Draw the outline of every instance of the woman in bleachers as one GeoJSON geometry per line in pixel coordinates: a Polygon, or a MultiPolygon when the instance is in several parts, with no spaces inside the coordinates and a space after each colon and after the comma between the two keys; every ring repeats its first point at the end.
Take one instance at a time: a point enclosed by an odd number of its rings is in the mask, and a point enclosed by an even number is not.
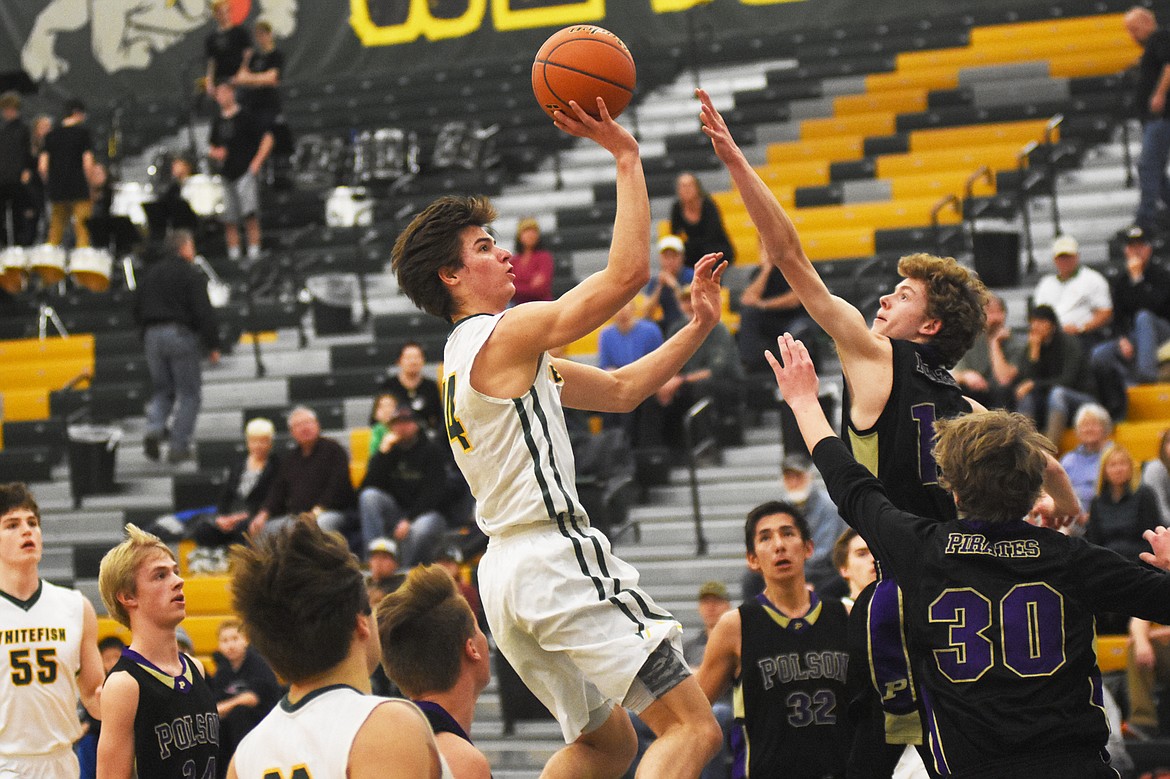
{"type": "Polygon", "coordinates": [[[1145,464],[1142,475],[1142,484],[1150,489],[1154,494],[1157,500],[1161,523],[1170,527],[1170,429],[1166,429],[1161,438],[1157,458],[1149,461],[1145,464]]]}
{"type": "Polygon", "coordinates": [[[1109,444],[1113,429],[1113,422],[1107,410],[1098,403],[1086,403],[1078,410],[1074,419],[1074,428],[1077,444],[1061,458],[1060,463],[1067,473],[1081,503],[1082,513],[1071,530],[1075,534],[1081,534],[1088,519],[1089,507],[1098,490],[1098,483],[1103,453],[1109,444]]]}
{"type": "Polygon", "coordinates": [[[1140,484],[1132,454],[1122,446],[1115,444],[1106,450],[1101,459],[1097,494],[1092,500],[1089,519],[1086,529],[1086,541],[1114,550],[1131,561],[1140,562],[1139,554],[1146,547],[1142,535],[1145,530],[1154,528],[1161,524],[1157,502],[1152,490],[1140,484]]]}
{"type": "Polygon", "coordinates": [[[249,519],[260,510],[278,469],[279,459],[273,452],[275,428],[271,421],[260,417],[248,422],[245,428],[247,454],[241,462],[231,468],[218,502],[215,515],[202,518],[195,522],[190,535],[202,547],[225,547],[230,544],[242,542],[249,519]]]}
{"type": "Polygon", "coordinates": [[[676,180],[677,199],[672,206],[670,220],[670,234],[683,236],[685,245],[684,262],[686,267],[693,268],[700,258],[708,253],[722,252],[724,262],[734,263],[734,249],[727,235],[718,207],[712,198],[706,193],[694,173],[684,172],[676,180]]]}
{"type": "Polygon", "coordinates": [[[369,448],[369,453],[371,457],[378,451],[383,439],[389,428],[390,422],[398,403],[394,395],[388,392],[384,392],[376,395],[370,417],[371,433],[369,448]]]}
{"type": "Polygon", "coordinates": [[[515,242],[516,249],[511,259],[515,289],[512,304],[517,305],[524,302],[552,300],[552,286],[554,263],[551,253],[542,247],[540,227],[535,218],[528,217],[521,220],[518,225],[515,242]]]}

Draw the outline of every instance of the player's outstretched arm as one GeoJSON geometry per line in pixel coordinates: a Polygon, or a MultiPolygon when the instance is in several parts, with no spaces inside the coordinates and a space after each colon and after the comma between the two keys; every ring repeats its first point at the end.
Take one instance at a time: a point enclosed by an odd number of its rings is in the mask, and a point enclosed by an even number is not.
{"type": "Polygon", "coordinates": [[[732,609],[721,616],[710,635],[704,652],[702,664],[696,674],[697,681],[709,701],[713,703],[723,696],[729,688],[735,678],[739,675],[742,651],[741,617],[738,609],[732,609]]]}
{"type": "Polygon", "coordinates": [[[83,598],[83,629],[78,678],[79,695],[82,703],[91,716],[98,720],[102,720],[99,700],[99,693],[105,676],[101,655],[98,649],[98,624],[94,607],[88,598],[83,598]]]}
{"type": "Polygon", "coordinates": [[[813,451],[821,440],[835,436],[818,399],[819,380],[807,349],[802,342],[785,333],[777,341],[777,356],[770,351],[765,351],[765,357],[774,372],[777,384],[796,419],[809,452],[813,451]]]}
{"type": "Polygon", "coordinates": [[[1152,552],[1141,552],[1140,557],[1143,562],[1170,572],[1170,529],[1160,526],[1154,529],[1145,530],[1143,537],[1151,546],[1152,552]]]}
{"type": "Polygon", "coordinates": [[[133,773],[135,749],[134,722],[139,700],[139,684],[126,672],[116,672],[107,677],[102,694],[102,727],[98,745],[96,773],[97,779],[130,779],[133,773]]]}
{"type": "Polygon", "coordinates": [[[727,263],[721,262],[722,253],[707,254],[695,265],[695,276],[691,286],[692,303],[694,311],[691,321],[655,350],[630,364],[611,372],[567,360],[556,360],[554,364],[564,380],[561,398],[564,405],[585,410],[607,412],[630,412],[677,373],[703,342],[719,320],[721,312],[720,282],[727,263]]]}
{"type": "Polygon", "coordinates": [[[717,155],[727,168],[762,241],[764,252],[772,263],[778,267],[813,319],[837,342],[838,348],[847,351],[870,350],[876,337],[871,334],[861,313],[854,307],[831,293],[804,252],[795,226],[773,193],[751,165],[734,140],[725,120],[714,106],[709,95],[699,88],[695,93],[701,103],[702,130],[710,139],[717,155]]]}

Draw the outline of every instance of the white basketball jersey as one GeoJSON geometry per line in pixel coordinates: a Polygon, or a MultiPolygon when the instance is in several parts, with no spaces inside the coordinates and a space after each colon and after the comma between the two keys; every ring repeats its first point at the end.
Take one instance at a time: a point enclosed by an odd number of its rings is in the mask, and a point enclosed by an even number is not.
{"type": "Polygon", "coordinates": [[[476,499],[478,525],[488,536],[525,524],[554,521],[561,515],[586,516],[576,493],[574,459],[560,401],[562,381],[545,353],[541,357],[533,386],[522,397],[507,399],[491,397],[473,389],[470,382],[471,369],[479,352],[503,315],[480,314],[458,321],[445,347],[443,388],[445,427],[456,460],[476,499]]]}
{"type": "MultiPolygon", "coordinates": [[[[352,745],[357,733],[377,706],[387,703],[410,706],[420,718],[424,716],[411,702],[364,694],[345,684],[316,689],[293,705],[284,699],[242,740],[234,755],[237,776],[241,779],[265,779],[274,775],[289,779],[345,779],[352,745]]],[[[451,776],[444,760],[442,776],[446,779],[451,776]]]]}
{"type": "Polygon", "coordinates": [[[79,694],[77,675],[79,671],[84,618],[84,598],[79,592],[42,581],[39,590],[27,601],[20,601],[0,591],[0,756],[42,755],[69,748],[82,734],[77,708],[79,694]]]}

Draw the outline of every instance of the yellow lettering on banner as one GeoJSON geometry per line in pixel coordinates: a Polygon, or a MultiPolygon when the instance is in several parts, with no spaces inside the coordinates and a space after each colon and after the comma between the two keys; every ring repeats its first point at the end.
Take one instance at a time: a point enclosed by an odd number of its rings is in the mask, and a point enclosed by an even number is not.
{"type": "Polygon", "coordinates": [[[602,20],[606,14],[605,0],[581,0],[575,3],[559,4],[544,8],[512,9],[510,0],[492,0],[493,21],[495,29],[502,31],[569,25],[602,20]]]}
{"type": "Polygon", "coordinates": [[[709,5],[713,0],[651,0],[651,8],[656,13],[668,13],[684,11],[702,5],[709,5]]]}
{"type": "Polygon", "coordinates": [[[432,41],[462,37],[475,32],[482,24],[486,11],[487,0],[470,0],[466,11],[458,17],[450,19],[435,18],[431,15],[427,0],[412,0],[406,21],[400,25],[378,26],[371,17],[369,9],[369,0],[350,0],[350,23],[362,44],[367,47],[403,44],[412,42],[422,37],[432,41]]]}

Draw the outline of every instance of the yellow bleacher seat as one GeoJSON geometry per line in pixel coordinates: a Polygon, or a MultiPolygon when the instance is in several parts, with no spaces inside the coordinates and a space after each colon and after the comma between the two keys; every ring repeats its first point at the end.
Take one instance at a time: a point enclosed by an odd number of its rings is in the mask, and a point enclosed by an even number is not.
{"type": "Polygon", "coordinates": [[[98,619],[98,629],[97,636],[99,641],[108,636],[118,636],[124,643],[129,644],[131,638],[131,634],[129,629],[121,625],[109,616],[100,616],[98,619]]]}
{"type": "Polygon", "coordinates": [[[1102,673],[1106,673],[1125,670],[1128,662],[1129,648],[1129,635],[1097,635],[1095,645],[1098,667],[1102,673]]]}
{"type": "Polygon", "coordinates": [[[822,160],[832,162],[862,159],[864,151],[864,137],[853,135],[818,138],[801,141],[773,143],[768,146],[766,160],[769,165],[777,165],[804,160],[822,160]]]}
{"type": "MultiPolygon", "coordinates": [[[[712,196],[720,210],[722,215],[738,211],[746,213],[746,208],[738,191],[732,190],[726,192],[714,193],[712,196]]],[[[795,185],[772,182],[767,182],[770,190],[784,208],[791,208],[795,202],[795,185]]]]}
{"type": "Polygon", "coordinates": [[[1048,61],[1054,57],[1104,50],[1124,49],[1138,55],[1140,50],[1121,26],[1067,38],[1049,38],[1021,41],[1008,41],[978,46],[971,46],[904,52],[896,55],[896,72],[909,71],[920,68],[930,69],[941,67],[963,68],[1033,61],[1048,61]]]}
{"type": "Polygon", "coordinates": [[[229,577],[217,575],[201,576],[185,578],[184,591],[188,616],[219,616],[232,613],[229,577]]]}
{"type": "MultiPolygon", "coordinates": [[[[1033,140],[1043,140],[1047,119],[1013,122],[994,123],[911,131],[909,135],[909,147],[911,152],[952,149],[958,146],[983,146],[1013,142],[1022,145],[1033,140]]],[[[1055,138],[1059,139],[1058,131],[1055,138]]]]}
{"type": "Polygon", "coordinates": [[[1112,75],[1128,68],[1136,63],[1139,53],[1128,47],[1120,47],[1113,50],[1098,50],[1086,52],[1080,52],[1049,58],[1049,75],[1055,78],[1076,78],[1094,76],[1112,75]]]}
{"type": "Polygon", "coordinates": [[[989,44],[1032,40],[1073,35],[1093,34],[1103,29],[1123,29],[1124,14],[1108,14],[1071,18],[1033,21],[983,26],[972,28],[969,38],[971,46],[979,46],[989,44]]]}
{"type": "Polygon", "coordinates": [[[984,165],[994,170],[1014,169],[1017,165],[1017,158],[1023,144],[1014,142],[1005,144],[971,147],[958,146],[954,148],[902,154],[882,155],[876,159],[876,176],[882,178],[903,175],[927,174],[942,171],[964,171],[969,173],[984,165]]]}
{"type": "Polygon", "coordinates": [[[784,185],[793,187],[812,186],[819,186],[828,184],[830,179],[829,164],[828,160],[804,160],[772,165],[761,166],[756,169],[759,175],[769,187],[784,185]]]}
{"type": "Polygon", "coordinates": [[[873,112],[837,117],[810,119],[801,122],[801,139],[812,139],[843,135],[882,136],[894,133],[896,128],[894,112],[873,112]]]}
{"type": "Polygon", "coordinates": [[[41,388],[59,389],[83,374],[93,374],[93,357],[67,357],[52,360],[22,361],[0,364],[0,391],[41,388]]]}
{"type": "MultiPolygon", "coordinates": [[[[892,197],[898,199],[917,197],[927,195],[936,200],[948,194],[964,196],[966,183],[971,171],[960,170],[958,171],[944,171],[927,174],[904,175],[887,178],[890,184],[892,197]]],[[[995,195],[996,189],[993,176],[991,182],[981,176],[972,187],[972,193],[978,197],[995,195]]]]}
{"type": "Polygon", "coordinates": [[[351,462],[357,461],[366,462],[369,457],[370,444],[372,437],[372,429],[369,427],[356,428],[351,430],[349,436],[349,442],[351,462]]]}
{"type": "Polygon", "coordinates": [[[897,113],[921,112],[928,108],[927,90],[919,88],[910,88],[899,90],[889,90],[872,94],[845,95],[833,99],[834,115],[838,117],[890,111],[897,113]]]}
{"type": "Polygon", "coordinates": [[[1152,421],[1120,422],[1115,427],[1113,440],[1128,449],[1138,463],[1158,457],[1158,449],[1162,434],[1168,427],[1167,421],[1163,420],[1152,421]]]}
{"type": "MultiPolygon", "coordinates": [[[[188,615],[180,625],[190,635],[196,656],[211,655],[217,648],[217,631],[220,624],[225,620],[234,616],[230,613],[215,615],[188,615]]],[[[117,635],[129,644],[130,636],[130,631],[119,624],[109,617],[98,617],[98,634],[99,638],[111,635],[117,635]]]]}
{"type": "MultiPolygon", "coordinates": [[[[815,230],[801,233],[801,242],[807,256],[812,260],[826,260],[872,256],[874,252],[874,230],[868,227],[858,227],[849,229],[815,230]]],[[[755,232],[728,232],[736,251],[738,264],[759,263],[759,248],[755,232]]]]}
{"type": "MultiPolygon", "coordinates": [[[[933,197],[808,208],[791,211],[789,215],[801,236],[810,231],[840,229],[851,227],[868,227],[874,229],[887,229],[930,225],[930,213],[938,199],[933,197]]],[[[959,222],[959,215],[951,213],[942,213],[939,219],[945,223],[959,222]]]]}
{"type": "Polygon", "coordinates": [[[1161,421],[1170,429],[1170,384],[1163,383],[1137,386],[1129,388],[1127,421],[1133,422],[1152,421],[1161,421]]]}
{"type": "Polygon", "coordinates": [[[959,72],[954,66],[941,66],[930,68],[921,68],[911,71],[897,71],[865,75],[866,92],[873,93],[890,90],[899,90],[917,88],[931,90],[952,89],[957,87],[959,82],[959,72]]]}
{"type": "Polygon", "coordinates": [[[0,340],[0,364],[9,365],[16,361],[23,362],[54,359],[64,357],[86,356],[92,361],[94,350],[94,337],[89,334],[78,334],[67,338],[23,339],[0,340]]]}
{"type": "Polygon", "coordinates": [[[0,401],[3,421],[27,421],[45,419],[49,418],[49,391],[46,387],[29,389],[9,390],[0,392],[0,401]]]}

